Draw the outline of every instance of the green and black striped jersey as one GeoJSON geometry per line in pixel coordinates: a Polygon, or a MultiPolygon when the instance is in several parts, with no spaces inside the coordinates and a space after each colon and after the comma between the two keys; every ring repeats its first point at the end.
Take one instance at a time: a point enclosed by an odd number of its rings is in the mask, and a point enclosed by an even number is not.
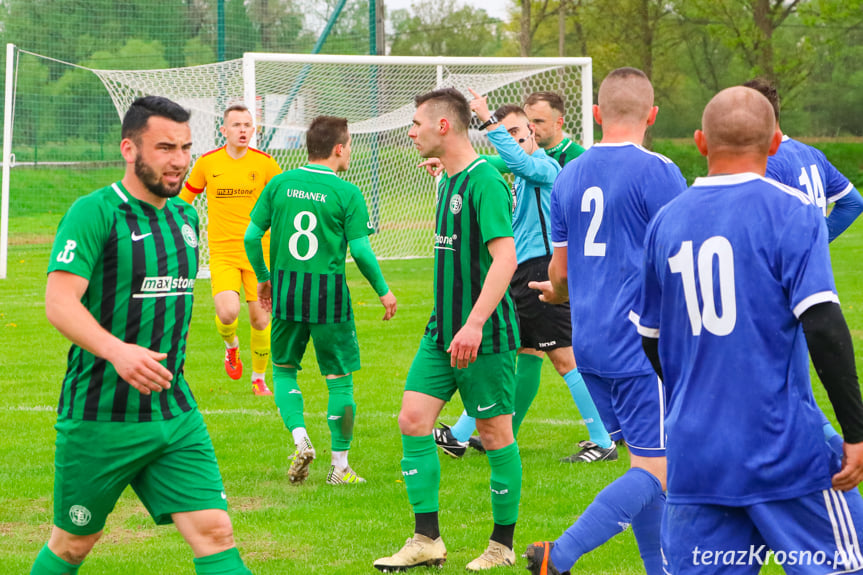
{"type": "Polygon", "coordinates": [[[338,177],[334,171],[320,164],[309,164],[274,177],[264,189],[251,213],[251,221],[263,230],[271,228],[270,257],[274,316],[285,320],[310,323],[341,323],[352,318],[350,295],[345,277],[345,262],[348,242],[374,233],[363,195],[358,187],[338,177]]]}
{"type": "Polygon", "coordinates": [[[546,154],[555,159],[561,167],[564,167],[566,163],[581,155],[586,149],[568,138],[564,138],[561,142],[549,149],[545,150],[546,154]]]}
{"type": "MultiPolygon", "coordinates": [[[[457,332],[465,323],[481,291],[492,260],[486,244],[492,239],[513,236],[512,221],[513,204],[509,187],[498,171],[484,159],[479,158],[459,173],[442,178],[439,186],[434,243],[434,283],[435,305],[425,333],[440,349],[446,350],[457,332]]],[[[499,353],[517,349],[519,345],[519,333],[515,306],[508,290],[483,327],[483,337],[478,353],[499,353]]]]}
{"type": "Polygon", "coordinates": [[[58,408],[59,419],[129,422],[144,422],[170,419],[197,406],[183,375],[187,334],[193,306],[193,291],[198,259],[198,218],[193,207],[179,199],[169,199],[164,208],[158,209],[131,196],[119,181],[77,200],[60,222],[47,272],[66,271],[87,279],[89,284],[81,301],[102,327],[118,338],[169,355],[162,363],[174,374],[170,389],[144,396],[119,377],[112,364],[73,344],[70,350],[58,408]]]}

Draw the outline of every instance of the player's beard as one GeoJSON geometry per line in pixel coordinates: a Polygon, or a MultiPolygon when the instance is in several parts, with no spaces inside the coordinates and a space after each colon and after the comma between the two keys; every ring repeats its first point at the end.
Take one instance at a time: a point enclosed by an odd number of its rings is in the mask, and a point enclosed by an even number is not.
{"type": "Polygon", "coordinates": [[[166,187],[154,170],[147,164],[143,160],[142,156],[138,154],[135,159],[135,174],[138,178],[151,193],[161,198],[171,198],[177,196],[181,190],[183,182],[181,177],[175,186],[170,187],[166,187]]]}

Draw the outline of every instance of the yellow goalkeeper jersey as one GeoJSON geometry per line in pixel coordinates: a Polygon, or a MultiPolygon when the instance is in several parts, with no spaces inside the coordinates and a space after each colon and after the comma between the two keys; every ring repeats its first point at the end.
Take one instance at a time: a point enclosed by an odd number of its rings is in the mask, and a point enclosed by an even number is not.
{"type": "MultiPolygon", "coordinates": [[[[281,173],[279,165],[270,155],[250,147],[241,159],[231,158],[224,146],[200,156],[194,165],[180,197],[191,204],[195,196],[207,190],[207,232],[210,254],[226,254],[241,253],[245,257],[243,238],[250,221],[250,213],[265,186],[272,178],[281,173]]],[[[263,240],[268,243],[269,233],[263,240]]],[[[269,249],[265,243],[265,252],[269,249]]]]}

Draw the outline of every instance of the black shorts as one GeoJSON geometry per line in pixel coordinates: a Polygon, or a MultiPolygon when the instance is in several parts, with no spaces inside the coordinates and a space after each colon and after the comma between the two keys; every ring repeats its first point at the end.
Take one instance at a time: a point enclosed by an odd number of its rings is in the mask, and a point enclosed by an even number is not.
{"type": "Polygon", "coordinates": [[[539,300],[540,291],[528,288],[528,281],[548,281],[548,266],[552,256],[544,256],[528,260],[518,265],[510,284],[510,291],[517,308],[522,347],[543,351],[572,346],[572,337],[570,307],[569,302],[559,305],[551,305],[539,300]]]}

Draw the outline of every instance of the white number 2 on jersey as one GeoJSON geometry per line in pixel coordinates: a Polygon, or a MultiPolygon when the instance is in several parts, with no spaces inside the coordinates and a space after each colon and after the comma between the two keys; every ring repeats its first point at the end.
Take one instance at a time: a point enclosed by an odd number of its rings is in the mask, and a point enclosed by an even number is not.
{"type": "Polygon", "coordinates": [[[697,264],[703,310],[699,310],[699,302],[695,280],[695,264],[692,241],[682,241],[680,250],[668,260],[671,272],[681,274],[685,301],[693,335],[697,336],[701,334],[702,326],[710,333],[720,336],[729,335],[736,325],[736,298],[734,278],[734,260],[733,249],[727,238],[715,235],[704,242],[698,252],[697,264]],[[722,317],[718,316],[714,293],[714,261],[718,264],[719,289],[722,311],[722,317]]]}
{"type": "Polygon", "coordinates": [[[798,180],[800,185],[804,187],[811,201],[822,210],[822,214],[826,215],[826,196],[824,190],[823,182],[818,169],[817,165],[811,163],[810,168],[811,177],[804,166],[801,169],[801,174],[798,180]]]}
{"type": "Polygon", "coordinates": [[[606,244],[595,241],[602,221],[604,210],[604,197],[601,188],[594,186],[587,189],[584,193],[581,204],[581,211],[584,213],[590,213],[592,204],[595,210],[589,224],[584,244],[584,256],[593,256],[604,257],[606,252],[606,244]]]}
{"type": "Polygon", "coordinates": [[[302,211],[296,215],[293,222],[296,232],[289,237],[289,250],[292,256],[298,260],[303,261],[313,258],[318,249],[318,238],[312,233],[318,224],[316,216],[312,212],[306,211],[302,211]],[[302,255],[299,252],[298,246],[300,237],[307,237],[308,245],[306,253],[302,255]],[[303,220],[308,216],[308,226],[303,226],[303,220]]]}

